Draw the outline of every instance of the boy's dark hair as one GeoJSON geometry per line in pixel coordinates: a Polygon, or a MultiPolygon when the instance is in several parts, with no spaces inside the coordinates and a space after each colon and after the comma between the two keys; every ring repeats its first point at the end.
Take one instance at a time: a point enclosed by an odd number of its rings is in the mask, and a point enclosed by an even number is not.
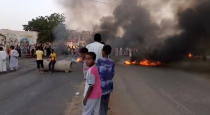
{"type": "Polygon", "coordinates": [[[14,46],[10,46],[11,50],[12,49],[16,48],[14,46]]]}
{"type": "Polygon", "coordinates": [[[0,47],[0,51],[3,51],[3,47],[0,47]]]}
{"type": "Polygon", "coordinates": [[[103,41],[102,40],[102,38],[101,34],[97,33],[94,35],[94,41],[99,42],[103,41]]]}
{"type": "Polygon", "coordinates": [[[96,60],[96,54],[93,52],[89,52],[85,55],[87,55],[91,56],[94,61],[96,60]]]}
{"type": "Polygon", "coordinates": [[[84,47],[79,49],[79,53],[88,53],[88,49],[84,47]]]}
{"type": "Polygon", "coordinates": [[[110,55],[112,51],[112,47],[109,45],[105,45],[102,50],[104,50],[102,51],[106,53],[106,55],[110,55]]]}

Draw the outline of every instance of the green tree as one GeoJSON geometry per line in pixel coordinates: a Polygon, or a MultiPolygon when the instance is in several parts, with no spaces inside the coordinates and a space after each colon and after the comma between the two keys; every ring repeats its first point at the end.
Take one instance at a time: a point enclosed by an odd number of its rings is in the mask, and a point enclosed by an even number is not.
{"type": "Polygon", "coordinates": [[[23,29],[26,31],[35,31],[39,33],[38,36],[38,40],[36,41],[40,43],[49,42],[53,42],[54,38],[53,37],[53,30],[57,25],[62,24],[64,23],[65,19],[64,15],[62,14],[55,13],[48,16],[40,16],[36,18],[31,20],[32,21],[29,21],[27,25],[23,25],[23,29]]]}

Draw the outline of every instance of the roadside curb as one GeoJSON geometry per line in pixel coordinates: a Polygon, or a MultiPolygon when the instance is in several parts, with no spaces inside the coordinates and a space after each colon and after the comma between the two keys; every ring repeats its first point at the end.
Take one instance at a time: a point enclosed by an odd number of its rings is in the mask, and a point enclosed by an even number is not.
{"type": "Polygon", "coordinates": [[[71,103],[70,102],[67,106],[66,112],[65,110],[65,115],[81,115],[82,113],[82,105],[81,107],[82,103],[82,98],[83,100],[82,92],[84,88],[83,82],[79,87],[78,87],[80,95],[79,93],[79,95],[75,95],[72,100],[71,103]]]}

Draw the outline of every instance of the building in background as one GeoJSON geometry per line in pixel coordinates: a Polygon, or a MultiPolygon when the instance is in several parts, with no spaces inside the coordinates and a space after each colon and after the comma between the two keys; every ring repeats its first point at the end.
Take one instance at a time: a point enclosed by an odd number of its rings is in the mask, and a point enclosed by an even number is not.
{"type": "Polygon", "coordinates": [[[37,38],[38,38],[38,34],[37,32],[25,31],[17,31],[5,29],[0,29],[0,44],[3,45],[9,46],[12,45],[16,46],[17,45],[21,45],[36,44],[37,38]],[[6,38],[6,43],[5,40],[5,36],[6,38]]]}
{"type": "Polygon", "coordinates": [[[5,29],[0,29],[0,46],[2,46],[6,48],[8,48],[12,45],[21,49],[22,54],[28,54],[30,52],[31,46],[35,45],[37,41],[38,37],[38,33],[37,32],[25,31],[17,31],[5,29]]]}

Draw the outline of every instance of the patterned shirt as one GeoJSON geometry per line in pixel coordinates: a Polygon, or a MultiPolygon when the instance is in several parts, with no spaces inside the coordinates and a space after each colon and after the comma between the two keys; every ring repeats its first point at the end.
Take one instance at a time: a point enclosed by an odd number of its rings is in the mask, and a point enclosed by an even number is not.
{"type": "Polygon", "coordinates": [[[103,95],[110,94],[113,90],[113,80],[115,69],[115,64],[111,59],[107,58],[100,58],[99,60],[98,58],[97,65],[99,72],[101,80],[102,90],[103,94],[102,92],[103,95]]]}

